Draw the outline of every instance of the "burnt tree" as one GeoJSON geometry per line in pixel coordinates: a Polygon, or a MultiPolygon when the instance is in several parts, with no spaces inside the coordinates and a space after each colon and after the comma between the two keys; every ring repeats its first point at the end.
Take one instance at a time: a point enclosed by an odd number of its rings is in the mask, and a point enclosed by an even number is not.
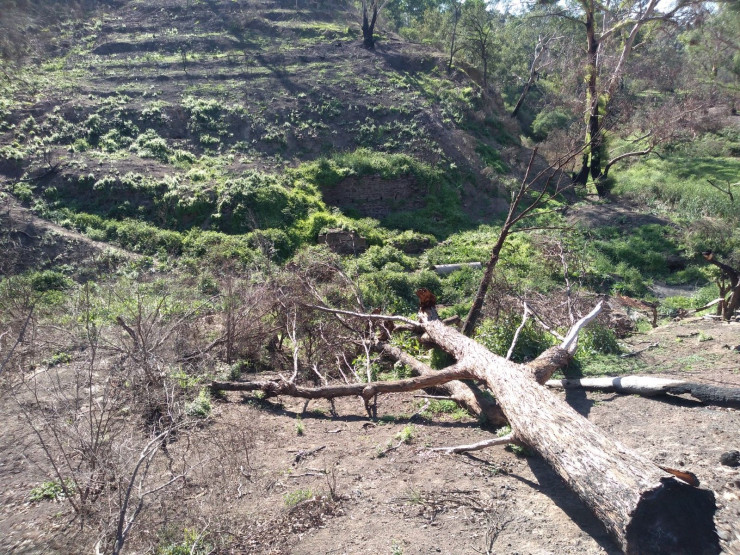
{"type": "MultiPolygon", "coordinates": [[[[552,394],[542,385],[574,352],[578,330],[599,311],[594,311],[573,328],[560,346],[548,350],[531,364],[516,364],[496,355],[438,318],[431,293],[420,290],[421,307],[418,322],[399,317],[360,314],[320,307],[327,311],[378,321],[397,320],[414,327],[432,342],[454,356],[456,364],[435,374],[393,382],[301,388],[286,380],[274,382],[253,382],[249,384],[213,383],[214,389],[259,389],[268,394],[284,394],[307,398],[332,398],[345,395],[360,395],[368,403],[377,393],[413,390],[450,381],[473,378],[480,381],[491,391],[512,429],[505,441],[527,445],[541,455],[591,509],[613,535],[626,553],[719,553],[719,545],[713,518],[716,507],[713,492],[695,487],[698,483],[691,473],[662,468],[608,437],[558,397],[552,394]]],[[[454,452],[476,449],[501,443],[505,439],[497,439],[447,451],[454,452]]]]}
{"type": "Polygon", "coordinates": [[[374,49],[375,45],[374,32],[378,17],[380,11],[385,4],[387,0],[362,0],[361,4],[362,16],[363,47],[370,49],[374,49]]]}

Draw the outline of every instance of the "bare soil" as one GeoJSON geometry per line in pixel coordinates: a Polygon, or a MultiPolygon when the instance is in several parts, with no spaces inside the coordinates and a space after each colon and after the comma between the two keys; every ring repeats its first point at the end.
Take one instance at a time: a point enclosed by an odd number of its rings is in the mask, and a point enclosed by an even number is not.
{"type": "MultiPolygon", "coordinates": [[[[304,403],[284,397],[268,403],[235,393],[219,400],[206,423],[170,449],[176,459],[179,450],[202,462],[183,486],[156,501],[140,522],[129,547],[132,552],[150,552],[162,542],[166,530],[178,530],[174,537],[180,540],[183,526],[208,533],[207,542],[227,553],[313,554],[320,553],[437,553],[462,554],[485,553],[487,539],[493,539],[492,552],[530,554],[561,553],[588,554],[620,552],[603,527],[554,472],[538,456],[519,457],[501,447],[465,456],[450,456],[432,452],[427,448],[472,442],[491,436],[472,419],[456,421],[446,414],[429,419],[413,416],[422,400],[409,394],[381,398],[378,423],[367,419],[360,400],[346,399],[337,403],[339,417],[331,417],[325,403],[313,402],[299,420],[304,403]],[[413,425],[413,440],[401,443],[396,434],[413,425]],[[296,462],[296,454],[319,447],[324,448],[296,462]],[[288,503],[302,494],[306,499],[291,508],[288,503]],[[296,433],[299,421],[304,433],[296,433]]],[[[740,447],[740,411],[707,407],[687,398],[652,398],[571,391],[561,394],[576,410],[620,441],[659,464],[694,471],[704,487],[714,490],[718,507],[716,522],[724,553],[740,553],[740,469],[720,465],[720,454],[740,447]]],[[[47,461],[7,391],[0,406],[0,418],[5,424],[0,435],[0,553],[89,553],[96,537],[70,523],[71,514],[64,502],[29,502],[30,489],[51,477],[47,461]]],[[[740,387],[740,325],[693,318],[629,338],[629,347],[637,351],[647,342],[659,345],[637,356],[640,372],[740,387]]]]}
{"type": "Polygon", "coordinates": [[[40,271],[64,265],[69,265],[77,269],[83,268],[90,269],[95,268],[100,272],[111,271],[121,262],[140,258],[140,256],[106,243],[95,241],[84,235],[70,230],[37,216],[10,196],[0,197],[0,243],[3,253],[0,263],[0,275],[15,275],[31,270],[40,271]]]}

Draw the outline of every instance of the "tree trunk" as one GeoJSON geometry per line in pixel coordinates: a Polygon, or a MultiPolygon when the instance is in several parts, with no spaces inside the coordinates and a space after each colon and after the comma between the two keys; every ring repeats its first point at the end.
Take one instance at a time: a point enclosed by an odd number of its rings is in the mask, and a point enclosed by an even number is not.
{"type": "Polygon", "coordinates": [[[511,114],[511,117],[516,117],[528,93],[530,88],[534,81],[532,74],[529,79],[525,85],[515,106],[511,114]]]}
{"type": "Polygon", "coordinates": [[[660,395],[678,395],[689,394],[705,404],[740,409],[740,388],[726,388],[680,380],[669,379],[646,376],[627,376],[623,377],[611,377],[553,380],[545,382],[548,387],[560,389],[577,389],[607,391],[612,391],[623,394],[634,394],[649,397],[660,395]]]}
{"type": "Polygon", "coordinates": [[[586,184],[589,174],[595,182],[601,175],[601,156],[603,148],[603,136],[600,123],[598,84],[597,86],[599,45],[596,34],[595,8],[592,2],[587,2],[586,25],[588,53],[586,72],[587,98],[587,113],[585,142],[588,146],[583,155],[581,169],[573,181],[579,184],[586,184]]]}
{"type": "Polygon", "coordinates": [[[364,1],[362,6],[363,12],[362,30],[363,34],[363,47],[370,49],[374,49],[375,42],[374,41],[374,28],[377,20],[379,8],[377,1],[373,1],[370,6],[371,15],[369,17],[367,3],[364,1]]]}
{"type": "Polygon", "coordinates": [[[451,71],[453,61],[456,51],[456,47],[457,29],[461,13],[461,7],[459,3],[455,2],[452,7],[453,13],[453,25],[451,34],[451,38],[449,55],[447,67],[447,73],[449,74],[451,71]]]}
{"type": "Polygon", "coordinates": [[[513,363],[493,354],[479,344],[440,322],[433,308],[420,313],[423,328],[432,340],[455,357],[468,370],[489,387],[509,420],[515,439],[529,446],[539,453],[594,512],[618,541],[626,553],[719,553],[719,546],[713,520],[715,505],[714,495],[711,491],[698,489],[676,479],[649,461],[606,436],[569,406],[536,382],[534,369],[513,363]]]}
{"type": "Polygon", "coordinates": [[[482,310],[487,292],[493,277],[493,274],[499,258],[500,252],[508,236],[511,225],[510,222],[511,216],[509,216],[500,233],[497,241],[493,248],[483,276],[468,314],[463,325],[463,334],[467,336],[472,335],[482,310]]]}

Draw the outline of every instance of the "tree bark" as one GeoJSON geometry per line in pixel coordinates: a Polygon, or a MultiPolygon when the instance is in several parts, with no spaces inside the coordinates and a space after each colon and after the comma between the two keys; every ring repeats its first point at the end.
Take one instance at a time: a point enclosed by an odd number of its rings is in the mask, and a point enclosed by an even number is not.
{"type": "Polygon", "coordinates": [[[588,0],[584,5],[586,9],[585,20],[587,39],[587,65],[586,70],[587,100],[586,132],[585,141],[588,147],[583,156],[581,169],[573,181],[579,184],[586,184],[590,174],[595,181],[601,174],[601,153],[603,140],[599,114],[598,69],[599,40],[596,35],[595,7],[592,0],[588,0]]]}
{"type": "Polygon", "coordinates": [[[594,512],[618,541],[626,553],[719,553],[719,546],[713,520],[716,505],[712,491],[698,489],[676,479],[651,462],[606,436],[563,401],[553,395],[537,382],[533,368],[515,364],[495,355],[458,331],[442,324],[433,308],[420,313],[423,328],[433,341],[452,355],[490,388],[511,424],[514,439],[527,445],[539,453],[594,512]]]}
{"type": "Polygon", "coordinates": [[[362,0],[362,20],[363,46],[368,49],[374,49],[375,44],[374,35],[374,30],[377,20],[379,12],[385,2],[382,0],[362,0]]]}
{"type": "Polygon", "coordinates": [[[548,387],[559,389],[577,389],[607,391],[611,391],[623,394],[635,394],[648,397],[660,395],[676,395],[689,394],[705,404],[740,409],[740,388],[726,388],[680,380],[658,378],[647,376],[627,376],[623,377],[611,377],[553,380],[545,382],[548,387]]]}
{"type": "Polygon", "coordinates": [[[212,382],[210,386],[212,390],[231,391],[261,391],[268,396],[287,395],[294,397],[309,399],[329,399],[355,395],[360,396],[367,401],[380,393],[406,392],[444,384],[453,380],[470,378],[474,376],[463,366],[458,364],[445,369],[421,376],[397,381],[343,384],[318,387],[304,387],[284,379],[243,382],[212,382]]]}
{"type": "MultiPolygon", "coordinates": [[[[435,386],[448,394],[450,398],[472,414],[479,417],[493,427],[499,427],[509,424],[502,410],[490,394],[482,390],[470,381],[455,380],[435,386]]],[[[383,344],[381,348],[383,353],[409,366],[416,374],[424,376],[439,373],[430,367],[420,362],[397,347],[389,344],[383,344]]]]}

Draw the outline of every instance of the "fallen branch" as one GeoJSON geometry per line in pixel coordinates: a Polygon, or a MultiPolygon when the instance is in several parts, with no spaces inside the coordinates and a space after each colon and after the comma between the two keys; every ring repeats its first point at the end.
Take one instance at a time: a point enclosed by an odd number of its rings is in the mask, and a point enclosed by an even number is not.
{"type": "Polygon", "coordinates": [[[430,451],[440,451],[449,454],[456,454],[463,453],[485,449],[493,446],[506,445],[512,443],[519,443],[513,432],[503,436],[485,440],[472,444],[447,447],[431,448],[430,451]]]}
{"type": "Polygon", "coordinates": [[[550,380],[545,384],[549,387],[559,389],[575,389],[594,390],[627,394],[635,394],[647,397],[662,395],[680,395],[689,394],[705,404],[709,405],[736,408],[740,408],[740,388],[726,388],[672,379],[659,378],[644,376],[626,376],[624,377],[612,377],[550,380]]]}
{"type": "Polygon", "coordinates": [[[575,354],[577,347],[578,336],[581,330],[597,317],[601,310],[603,305],[603,301],[600,301],[589,314],[579,320],[570,330],[560,346],[560,348],[573,355],[575,354]]]}
{"type": "Polygon", "coordinates": [[[468,379],[474,377],[463,365],[457,364],[443,370],[437,371],[417,377],[394,381],[330,385],[318,387],[303,387],[285,379],[242,382],[221,382],[215,381],[210,384],[210,388],[214,391],[261,391],[268,397],[283,395],[307,399],[326,399],[330,400],[338,397],[355,396],[362,397],[369,415],[376,416],[370,406],[371,399],[380,394],[413,391],[444,384],[453,380],[468,379]]]}
{"type": "Polygon", "coordinates": [[[619,358],[628,358],[636,356],[641,353],[650,350],[659,346],[659,343],[652,343],[648,345],[648,346],[638,350],[625,353],[621,354],[619,358]]]}
{"type": "Polygon", "coordinates": [[[440,275],[448,275],[454,272],[463,268],[469,268],[475,270],[483,268],[480,262],[467,262],[465,263],[451,264],[433,265],[432,267],[435,272],[440,275]]]}
{"type": "Polygon", "coordinates": [[[312,449],[305,450],[301,450],[297,452],[294,460],[294,464],[298,464],[303,460],[316,453],[326,448],[324,444],[323,446],[319,446],[312,449]]]}
{"type": "Polygon", "coordinates": [[[418,323],[408,318],[400,316],[392,316],[377,314],[368,314],[331,308],[329,307],[318,305],[306,305],[307,307],[321,311],[330,313],[366,319],[391,322],[396,321],[402,322],[413,327],[418,328],[418,323]]]}

